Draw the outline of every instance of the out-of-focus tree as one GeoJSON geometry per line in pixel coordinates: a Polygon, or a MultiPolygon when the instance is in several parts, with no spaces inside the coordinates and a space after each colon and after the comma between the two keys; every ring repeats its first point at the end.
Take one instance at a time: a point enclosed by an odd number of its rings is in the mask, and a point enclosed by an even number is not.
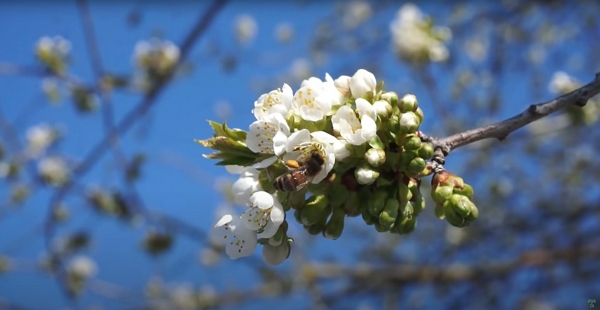
{"type": "MultiPolygon", "coordinates": [[[[19,111],[14,119],[0,113],[0,173],[6,200],[0,207],[0,221],[15,216],[29,204],[43,204],[35,210],[44,214],[42,224],[23,223],[21,231],[9,232],[0,225],[4,241],[0,250],[0,279],[33,271],[55,282],[27,282],[40,288],[59,287],[63,306],[157,309],[247,308],[281,306],[293,308],[364,308],[559,309],[593,307],[600,290],[600,165],[593,159],[599,146],[600,80],[600,3],[590,0],[439,4],[434,1],[414,4],[360,0],[319,5],[320,20],[310,25],[293,15],[272,28],[277,50],[265,49],[269,29],[263,26],[265,12],[254,11],[237,2],[202,3],[197,19],[178,42],[158,35],[131,46],[133,68],[110,72],[103,63],[103,42],[95,34],[105,21],[93,19],[94,6],[82,0],[76,3],[92,74],[85,80],[72,67],[75,45],[61,36],[46,36],[35,42],[36,65],[17,64],[0,59],[0,72],[4,79],[30,75],[39,80],[46,104],[66,115],[73,105],[80,118],[97,117],[102,125],[96,140],[85,141],[87,153],[70,152],[62,147],[70,132],[88,128],[65,128],[48,121],[31,125],[28,119],[37,107],[6,102],[1,107],[19,111]],[[203,143],[220,151],[232,176],[213,178],[197,187],[214,185],[215,206],[199,195],[194,203],[218,223],[213,227],[199,225],[195,218],[148,206],[149,191],[140,190],[148,163],[160,156],[131,142],[131,129],[168,115],[151,114],[161,96],[172,98],[169,88],[193,79],[195,97],[214,91],[222,94],[213,111],[218,119],[250,132],[232,131],[217,123],[198,123],[198,132],[220,136],[232,138],[203,143]],[[406,194],[424,199],[425,209],[407,225],[398,209],[382,203],[375,221],[357,191],[342,197],[340,211],[313,219],[292,209],[284,215],[285,205],[304,204],[305,192],[285,198],[283,206],[265,190],[272,184],[271,170],[233,167],[235,163],[248,166],[264,159],[279,163],[277,153],[249,135],[274,128],[293,136],[289,128],[318,128],[324,117],[332,118],[323,128],[357,148],[346,147],[363,162],[341,162],[333,169],[344,169],[344,186],[381,186],[385,168],[405,175],[406,194]],[[328,71],[335,78],[330,83],[345,101],[317,113],[295,106],[302,119],[281,121],[264,117],[280,101],[290,101],[312,76],[323,78],[328,71]],[[127,270],[136,263],[129,258],[106,259],[132,247],[145,252],[159,267],[127,284],[102,280],[103,260],[127,270]],[[139,233],[137,243],[111,239],[111,248],[105,253],[91,252],[94,240],[102,238],[90,224],[107,218],[139,233]],[[402,145],[371,140],[378,135],[366,137],[369,124],[393,119],[392,108],[398,119],[385,130],[406,130],[402,145]],[[215,86],[210,77],[193,74],[217,63],[222,77],[241,77],[246,85],[215,86]],[[417,153],[404,164],[390,165],[390,149],[378,150],[378,143],[417,153]],[[227,10],[241,11],[227,29],[212,27],[227,10]],[[255,94],[234,105],[230,93],[248,85],[255,94]],[[42,240],[34,256],[18,255],[20,246],[42,240]],[[472,188],[472,192],[452,175],[446,184],[438,165],[463,178],[472,188]],[[106,163],[114,168],[104,179],[90,172],[106,163]],[[195,281],[180,281],[179,275],[193,269],[203,277],[195,281]],[[135,96],[138,102],[121,115],[123,96],[135,96]],[[440,189],[454,181],[462,185],[443,198],[440,189]],[[339,128],[362,125],[363,135],[339,128]],[[373,103],[367,112],[362,111],[360,101],[373,103]],[[253,227],[238,221],[259,218],[253,227]],[[265,129],[257,132],[252,113],[265,129]],[[192,240],[191,245],[177,246],[181,239],[192,240]],[[434,172],[433,183],[421,171],[434,172]],[[455,208],[473,208],[463,216],[455,208]],[[346,107],[353,117],[340,116],[346,107]],[[253,251],[262,246],[262,259],[253,251]]],[[[16,299],[9,292],[0,294],[0,306],[15,310],[31,301],[16,299]]],[[[136,27],[154,9],[139,7],[128,15],[129,26],[136,27]]],[[[184,158],[198,154],[167,158],[171,168],[193,171],[184,158]]],[[[313,2],[286,4],[286,10],[316,12],[313,2]]],[[[189,186],[182,183],[157,186],[168,202],[169,188],[189,186]]],[[[305,202],[313,208],[329,207],[318,197],[305,202]]],[[[276,11],[279,3],[256,3],[257,7],[276,11]]],[[[206,111],[208,103],[196,98],[185,104],[203,104],[206,111]]],[[[213,164],[204,159],[204,170],[213,164]]]]}

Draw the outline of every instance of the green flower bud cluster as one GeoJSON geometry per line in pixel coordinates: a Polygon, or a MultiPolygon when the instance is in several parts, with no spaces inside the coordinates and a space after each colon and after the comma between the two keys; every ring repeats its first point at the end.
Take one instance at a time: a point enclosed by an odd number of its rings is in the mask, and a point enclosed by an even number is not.
{"type": "Polygon", "coordinates": [[[431,195],[436,205],[435,210],[436,215],[441,219],[446,219],[452,225],[458,227],[463,227],[467,226],[478,217],[478,210],[474,203],[471,201],[473,193],[472,187],[464,182],[463,179],[447,171],[443,170],[434,174],[432,181],[432,188],[431,195]]]}
{"type": "Polygon", "coordinates": [[[402,234],[407,234],[413,231],[417,224],[417,217],[425,206],[425,201],[419,190],[420,184],[420,180],[412,178],[404,177],[396,186],[394,185],[377,188],[371,196],[368,192],[363,192],[361,199],[365,206],[362,213],[362,217],[367,225],[374,225],[375,229],[380,232],[388,232],[402,234]]]}

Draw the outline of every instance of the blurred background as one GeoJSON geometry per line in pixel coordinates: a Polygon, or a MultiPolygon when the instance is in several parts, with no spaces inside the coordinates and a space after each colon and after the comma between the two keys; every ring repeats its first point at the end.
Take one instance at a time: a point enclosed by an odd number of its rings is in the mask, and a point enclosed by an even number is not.
{"type": "MultiPolygon", "coordinates": [[[[290,258],[280,266],[265,265],[258,251],[250,257],[232,261],[207,237],[214,222],[226,210],[234,208],[229,189],[237,177],[200,155],[211,152],[192,141],[213,136],[206,120],[225,121],[232,127],[248,129],[254,101],[262,94],[288,83],[295,91],[307,77],[351,75],[360,67],[373,72],[389,91],[415,94],[426,116],[421,130],[438,138],[508,118],[535,103],[547,101],[591,81],[600,69],[600,3],[596,1],[456,1],[448,5],[438,1],[419,1],[417,5],[398,1],[119,1],[4,1],[0,1],[0,144],[0,309],[259,309],[267,307],[303,309],[588,309],[600,298],[600,166],[595,157],[600,147],[599,100],[596,96],[583,108],[574,108],[540,120],[510,135],[505,141],[483,141],[453,151],[445,167],[473,185],[480,218],[467,228],[455,228],[435,217],[430,199],[414,233],[404,236],[378,233],[359,218],[347,218],[343,235],[336,241],[310,235],[292,220],[288,234],[294,238],[290,258]]],[[[424,195],[429,196],[428,179],[423,186],[424,195]]]]}

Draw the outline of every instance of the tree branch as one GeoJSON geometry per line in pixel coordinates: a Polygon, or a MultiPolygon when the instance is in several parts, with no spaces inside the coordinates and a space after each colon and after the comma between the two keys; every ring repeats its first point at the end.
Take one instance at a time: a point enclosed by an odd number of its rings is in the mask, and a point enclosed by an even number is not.
{"type": "Polygon", "coordinates": [[[594,80],[580,88],[547,102],[531,105],[526,110],[519,114],[503,121],[497,123],[463,132],[439,139],[425,136],[424,139],[431,143],[435,149],[440,149],[444,155],[448,155],[453,149],[481,140],[491,138],[495,138],[499,140],[503,140],[510,134],[520,128],[539,119],[572,105],[583,107],[590,98],[600,93],[600,72],[596,74],[594,80]]]}

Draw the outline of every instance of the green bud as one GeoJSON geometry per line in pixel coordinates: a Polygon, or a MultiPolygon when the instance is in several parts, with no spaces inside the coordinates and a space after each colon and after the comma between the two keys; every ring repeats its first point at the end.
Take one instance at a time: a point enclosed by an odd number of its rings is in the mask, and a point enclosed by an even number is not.
{"type": "Polygon", "coordinates": [[[478,215],[478,211],[476,207],[467,197],[461,195],[453,194],[451,198],[445,201],[443,205],[445,215],[449,223],[454,226],[460,227],[464,227],[469,225],[473,220],[477,219],[478,215]]]}
{"type": "Polygon", "coordinates": [[[404,204],[410,200],[412,199],[413,195],[409,189],[409,187],[403,182],[399,182],[398,189],[398,195],[400,204],[404,204]]]}
{"type": "Polygon", "coordinates": [[[427,164],[425,160],[424,159],[420,157],[416,157],[410,161],[407,167],[407,172],[408,172],[412,174],[417,174],[421,172],[425,168],[427,164]]]}
{"type": "Polygon", "coordinates": [[[323,216],[325,217],[321,217],[318,222],[313,225],[309,226],[304,226],[307,231],[312,235],[317,235],[322,233],[325,228],[327,220],[327,216],[323,216]]]}
{"type": "Polygon", "coordinates": [[[400,127],[400,131],[404,133],[415,133],[418,129],[420,125],[421,122],[419,118],[415,113],[411,112],[405,112],[407,113],[402,113],[399,120],[400,127]]]}
{"type": "Polygon", "coordinates": [[[379,216],[379,220],[378,221],[381,226],[389,230],[393,227],[397,217],[398,217],[398,212],[400,207],[399,200],[392,198],[386,200],[385,206],[379,216]]]}
{"type": "Polygon", "coordinates": [[[441,205],[442,204],[452,196],[453,192],[453,188],[450,186],[439,186],[432,190],[432,198],[436,203],[441,205]]]}
{"type": "Polygon", "coordinates": [[[386,92],[381,94],[380,98],[383,100],[387,101],[392,107],[396,107],[398,104],[398,97],[397,93],[390,91],[391,92],[386,92]]]}
{"type": "Polygon", "coordinates": [[[335,208],[329,220],[326,225],[325,229],[323,232],[323,237],[330,239],[335,240],[341,236],[344,227],[345,211],[340,208],[335,208]]]}
{"type": "Polygon", "coordinates": [[[405,166],[403,167],[408,167],[409,163],[415,158],[417,157],[417,154],[414,152],[403,152],[401,155],[401,165],[405,166]]]}
{"type": "Polygon", "coordinates": [[[396,229],[399,234],[408,234],[412,232],[416,227],[417,223],[417,219],[418,218],[414,217],[409,219],[407,218],[403,218],[400,223],[400,224],[396,229]]]}
{"type": "Polygon", "coordinates": [[[346,188],[343,183],[333,183],[329,189],[328,194],[329,202],[332,207],[335,208],[342,206],[347,200],[349,191],[346,188]]]}
{"type": "Polygon", "coordinates": [[[368,225],[372,225],[376,222],[378,218],[375,216],[371,215],[367,208],[363,209],[361,214],[362,214],[363,221],[368,225]]]}
{"type": "Polygon", "coordinates": [[[400,131],[400,119],[398,115],[394,114],[390,116],[389,120],[388,127],[392,133],[399,133],[400,131]]]}
{"type": "Polygon", "coordinates": [[[363,163],[359,165],[355,171],[355,177],[358,183],[362,185],[369,185],[373,183],[380,176],[379,172],[366,163],[363,163]]]}
{"type": "Polygon", "coordinates": [[[368,212],[373,216],[378,217],[385,206],[386,200],[388,196],[388,192],[382,189],[378,189],[374,194],[374,197],[371,197],[372,203],[368,205],[368,212]]]}
{"type": "Polygon", "coordinates": [[[411,205],[414,211],[414,215],[416,216],[420,214],[423,209],[424,211],[425,205],[425,199],[422,195],[418,195],[420,196],[415,197],[410,201],[409,202],[411,205]]]}
{"type": "Polygon", "coordinates": [[[420,149],[422,144],[421,139],[417,136],[413,135],[409,137],[404,141],[404,149],[408,151],[415,151],[420,149]]]}
{"type": "Polygon", "coordinates": [[[381,233],[390,231],[390,228],[386,226],[381,225],[378,221],[375,221],[374,226],[377,231],[381,233]]]}
{"type": "Polygon", "coordinates": [[[417,108],[415,112],[415,113],[418,117],[420,121],[420,123],[422,123],[424,119],[424,114],[421,108],[417,108]]]}
{"type": "Polygon", "coordinates": [[[418,102],[416,96],[411,94],[408,94],[404,96],[399,100],[398,105],[399,108],[402,113],[410,112],[414,112],[418,107],[418,102]]]}
{"type": "Polygon", "coordinates": [[[386,159],[386,154],[384,150],[382,149],[371,148],[365,153],[364,157],[367,162],[372,166],[374,167],[378,167],[385,163],[386,159]]]}
{"type": "Polygon", "coordinates": [[[435,214],[438,219],[443,220],[445,217],[444,209],[442,204],[440,204],[436,203],[434,210],[435,214]]]}
{"type": "Polygon", "coordinates": [[[434,153],[434,150],[431,144],[429,143],[421,143],[421,147],[418,150],[418,156],[426,160],[428,160],[432,158],[434,153]]]}
{"type": "Polygon", "coordinates": [[[463,187],[464,188],[454,187],[453,192],[454,194],[458,194],[464,196],[465,196],[470,199],[472,199],[473,193],[473,188],[469,185],[465,183],[464,182],[463,187]]]}
{"type": "Polygon", "coordinates": [[[324,195],[314,195],[309,197],[306,204],[302,210],[301,216],[301,220],[302,224],[309,226],[313,225],[321,220],[323,217],[327,217],[331,211],[329,204],[328,198],[324,195]]]}
{"type": "Polygon", "coordinates": [[[360,207],[361,205],[359,197],[358,192],[349,192],[349,193],[346,200],[343,205],[343,207],[348,217],[353,217],[357,216],[361,214],[361,209],[360,207]]]}
{"type": "Polygon", "coordinates": [[[301,209],[305,206],[306,200],[306,191],[302,190],[299,191],[289,192],[286,193],[287,197],[286,196],[288,206],[294,209],[301,209]]]}

